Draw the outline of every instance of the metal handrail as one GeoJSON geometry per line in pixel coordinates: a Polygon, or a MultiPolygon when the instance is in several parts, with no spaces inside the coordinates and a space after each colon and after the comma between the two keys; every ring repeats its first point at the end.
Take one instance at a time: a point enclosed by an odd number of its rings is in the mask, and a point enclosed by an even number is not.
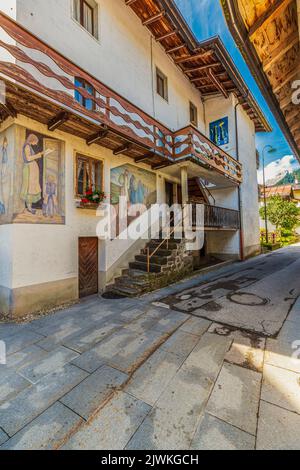
{"type": "MultiPolygon", "coordinates": [[[[182,219],[168,234],[156,248],[151,254],[149,246],[147,249],[147,272],[150,273],[150,262],[152,258],[166,241],[167,243],[167,251],[168,249],[169,237],[174,233],[178,226],[179,227],[182,223],[182,219]]],[[[174,221],[174,217],[170,222],[170,223],[174,221]]]]}

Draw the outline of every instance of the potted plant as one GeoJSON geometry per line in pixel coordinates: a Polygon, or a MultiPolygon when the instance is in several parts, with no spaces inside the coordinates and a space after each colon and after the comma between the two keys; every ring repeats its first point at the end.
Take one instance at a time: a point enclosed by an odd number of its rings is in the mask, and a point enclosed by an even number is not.
{"type": "Polygon", "coordinates": [[[81,199],[80,206],[81,208],[90,209],[97,209],[102,202],[106,199],[106,196],[104,192],[96,189],[94,190],[90,188],[89,187],[84,195],[81,199]]]}

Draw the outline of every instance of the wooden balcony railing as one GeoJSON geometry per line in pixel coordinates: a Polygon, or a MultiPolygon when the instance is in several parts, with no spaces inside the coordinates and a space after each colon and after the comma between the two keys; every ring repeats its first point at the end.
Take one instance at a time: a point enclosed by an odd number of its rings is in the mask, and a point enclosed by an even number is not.
{"type": "Polygon", "coordinates": [[[191,126],[188,126],[174,133],[174,156],[176,160],[192,157],[197,160],[198,158],[204,165],[206,164],[214,168],[221,173],[231,179],[241,182],[242,180],[242,165],[236,160],[212,142],[197,129],[191,126]]]}
{"type": "MultiPolygon", "coordinates": [[[[239,163],[215,145],[195,128],[189,127],[174,133],[169,129],[76,65],[0,11],[0,78],[31,92],[45,100],[41,107],[47,108],[47,103],[54,103],[62,107],[64,111],[70,112],[80,119],[86,120],[94,126],[106,126],[115,134],[138,144],[147,152],[154,153],[172,164],[179,160],[192,158],[199,163],[207,166],[218,171],[236,183],[240,183],[242,179],[242,168],[239,163]],[[94,104],[87,109],[75,99],[75,93],[94,104]],[[93,92],[81,87],[75,84],[85,82],[92,86],[93,92]]],[[[32,117],[35,107],[29,104],[28,116],[32,117]]],[[[27,97],[22,101],[27,102],[27,97]]]]}
{"type": "MultiPolygon", "coordinates": [[[[240,216],[239,211],[205,204],[204,207],[204,226],[206,229],[225,230],[239,230],[240,226],[240,216]]],[[[197,226],[196,213],[196,206],[197,205],[193,204],[192,212],[192,216],[193,226],[197,226]]]]}

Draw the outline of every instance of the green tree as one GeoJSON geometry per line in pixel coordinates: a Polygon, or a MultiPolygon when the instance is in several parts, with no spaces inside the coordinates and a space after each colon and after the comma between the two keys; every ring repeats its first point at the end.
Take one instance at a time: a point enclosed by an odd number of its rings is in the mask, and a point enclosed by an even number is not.
{"type": "MultiPolygon", "coordinates": [[[[299,223],[300,210],[294,202],[283,199],[281,196],[277,195],[269,198],[267,205],[267,217],[270,222],[278,229],[284,229],[292,231],[299,223]]],[[[264,207],[260,207],[260,215],[263,220],[265,220],[265,214],[264,207]]]]}

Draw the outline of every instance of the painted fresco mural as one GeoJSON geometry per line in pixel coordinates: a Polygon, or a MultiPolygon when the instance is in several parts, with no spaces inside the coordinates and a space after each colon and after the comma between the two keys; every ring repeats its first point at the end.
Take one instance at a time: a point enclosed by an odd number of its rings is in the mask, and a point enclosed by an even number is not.
{"type": "Polygon", "coordinates": [[[128,205],[142,204],[149,208],[151,204],[156,204],[156,175],[153,173],[130,164],[127,164],[111,169],[111,200],[113,205],[119,205],[119,196],[127,196],[128,205]]]}
{"type": "Polygon", "coordinates": [[[228,117],[226,117],[210,123],[210,140],[219,146],[226,145],[229,143],[229,124],[228,117]]]}
{"type": "Polygon", "coordinates": [[[111,171],[111,202],[114,207],[116,214],[116,225],[117,227],[116,236],[136,219],[137,219],[143,210],[142,208],[136,212],[136,215],[131,216],[127,214],[127,221],[123,221],[119,226],[120,208],[119,200],[120,196],[126,196],[128,208],[134,205],[138,205],[140,204],[148,208],[157,201],[156,175],[153,173],[130,164],[126,164],[119,167],[113,168],[111,171]],[[125,225],[122,226],[123,222],[125,225]]]}
{"type": "Polygon", "coordinates": [[[19,126],[14,126],[12,132],[11,128],[0,135],[0,223],[65,224],[65,183],[63,145],[60,141],[19,126]]]}

